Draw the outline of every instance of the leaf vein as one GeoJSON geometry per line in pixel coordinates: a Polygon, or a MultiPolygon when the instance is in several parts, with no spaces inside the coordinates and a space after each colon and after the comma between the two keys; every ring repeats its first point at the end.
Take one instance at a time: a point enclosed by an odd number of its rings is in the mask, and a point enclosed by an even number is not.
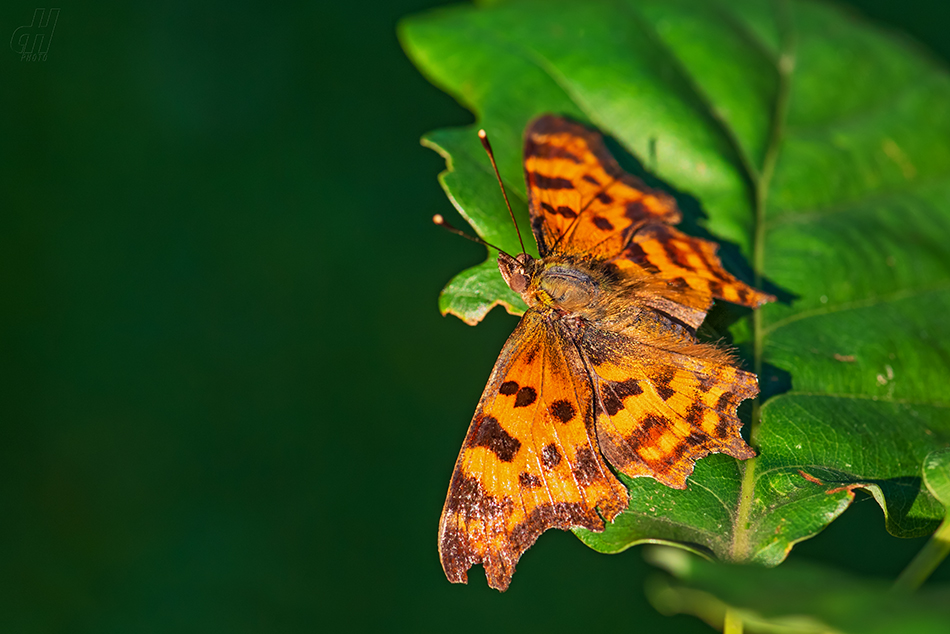
{"type": "Polygon", "coordinates": [[[792,323],[802,320],[839,312],[869,308],[882,304],[899,301],[930,293],[938,293],[950,289],[950,278],[932,286],[910,289],[902,289],[889,294],[873,296],[858,300],[801,311],[762,328],[763,338],[792,323]]]}

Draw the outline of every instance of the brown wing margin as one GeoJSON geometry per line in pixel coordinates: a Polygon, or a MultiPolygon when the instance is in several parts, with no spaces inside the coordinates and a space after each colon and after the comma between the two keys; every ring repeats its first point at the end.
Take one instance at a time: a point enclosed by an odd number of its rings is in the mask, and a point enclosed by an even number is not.
{"type": "Polygon", "coordinates": [[[612,520],[627,504],[626,489],[607,468],[595,445],[589,380],[576,380],[585,371],[575,347],[537,312],[529,310],[503,349],[482,396],[455,467],[440,524],[439,539],[440,559],[449,581],[466,583],[468,568],[482,562],[490,586],[502,591],[507,588],[521,554],[547,529],[581,526],[597,532],[604,529],[603,519],[612,520]]]}
{"type": "Polygon", "coordinates": [[[673,198],[666,193],[648,188],[643,182],[623,170],[606,148],[601,135],[581,125],[553,115],[545,115],[531,122],[525,131],[524,164],[532,226],[542,258],[552,250],[565,254],[588,254],[595,257],[614,255],[624,247],[632,229],[649,221],[675,224],[682,218],[673,198]]]}

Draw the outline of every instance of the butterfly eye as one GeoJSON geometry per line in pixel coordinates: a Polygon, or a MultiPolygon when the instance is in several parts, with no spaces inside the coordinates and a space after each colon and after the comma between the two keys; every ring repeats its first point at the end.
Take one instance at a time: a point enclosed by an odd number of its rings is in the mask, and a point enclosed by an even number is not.
{"type": "Polygon", "coordinates": [[[521,293],[528,287],[528,277],[519,272],[515,272],[507,282],[511,289],[516,292],[521,293]]]}
{"type": "Polygon", "coordinates": [[[517,293],[521,293],[527,289],[530,281],[526,266],[527,262],[523,260],[520,255],[517,259],[500,252],[498,259],[498,266],[503,278],[510,288],[517,293]]]}

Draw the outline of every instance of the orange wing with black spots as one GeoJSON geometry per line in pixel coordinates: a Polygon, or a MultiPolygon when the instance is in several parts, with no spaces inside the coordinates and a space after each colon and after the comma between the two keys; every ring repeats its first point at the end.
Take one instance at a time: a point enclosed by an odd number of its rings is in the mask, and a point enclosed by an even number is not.
{"type": "Polygon", "coordinates": [[[697,460],[711,453],[725,453],[739,459],[755,458],[755,453],[740,436],[741,423],[735,412],[741,402],[759,394],[755,375],[734,367],[732,359],[715,347],[693,343],[682,337],[638,332],[611,332],[589,329],[581,346],[588,364],[596,401],[596,428],[600,450],[612,466],[630,477],[649,476],[670,487],[683,490],[697,460]]]}
{"type": "Polygon", "coordinates": [[[533,230],[542,257],[553,251],[564,254],[582,254],[589,257],[614,256],[622,250],[634,230],[648,222],[678,223],[681,217],[673,198],[663,192],[649,188],[637,178],[623,171],[607,150],[600,135],[580,125],[552,115],[545,115],[532,122],[525,132],[524,165],[533,230]]]}
{"type": "Polygon", "coordinates": [[[724,270],[716,253],[718,246],[714,242],[686,235],[670,226],[681,221],[681,214],[674,199],[664,192],[648,188],[642,181],[623,171],[607,150],[601,136],[581,125],[553,115],[544,115],[528,125],[525,137],[524,162],[532,226],[542,257],[550,253],[606,259],[629,274],[633,268],[640,268],[667,281],[675,301],[686,307],[679,316],[694,329],[700,325],[714,297],[753,308],[776,298],[751,288],[724,270]]]}
{"type": "Polygon", "coordinates": [[[577,379],[585,373],[579,354],[558,329],[537,312],[529,311],[506,343],[484,391],[471,424],[453,474],[440,525],[439,550],[444,571],[451,582],[467,582],[467,569],[482,562],[490,586],[503,591],[507,588],[519,557],[548,528],[568,529],[577,525],[596,531],[603,530],[603,519],[612,520],[627,504],[626,489],[609,471],[594,441],[591,388],[589,382],[577,379]]]}
{"type": "Polygon", "coordinates": [[[637,270],[644,270],[667,282],[670,292],[663,294],[671,297],[684,306],[694,310],[691,326],[699,327],[714,298],[752,307],[757,307],[767,302],[774,301],[775,297],[752,288],[725,271],[717,255],[718,245],[710,241],[689,236],[668,225],[652,223],[642,226],[633,234],[623,250],[609,261],[623,271],[631,273],[637,270]]]}

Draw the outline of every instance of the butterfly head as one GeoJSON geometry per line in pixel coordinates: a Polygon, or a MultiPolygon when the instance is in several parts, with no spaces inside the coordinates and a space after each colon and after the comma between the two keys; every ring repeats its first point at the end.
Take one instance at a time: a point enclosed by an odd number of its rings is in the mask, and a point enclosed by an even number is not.
{"type": "Polygon", "coordinates": [[[499,252],[498,263],[499,269],[503,278],[509,287],[514,291],[520,294],[525,292],[528,288],[535,269],[535,259],[526,253],[522,253],[514,257],[503,252],[499,252]]]}

